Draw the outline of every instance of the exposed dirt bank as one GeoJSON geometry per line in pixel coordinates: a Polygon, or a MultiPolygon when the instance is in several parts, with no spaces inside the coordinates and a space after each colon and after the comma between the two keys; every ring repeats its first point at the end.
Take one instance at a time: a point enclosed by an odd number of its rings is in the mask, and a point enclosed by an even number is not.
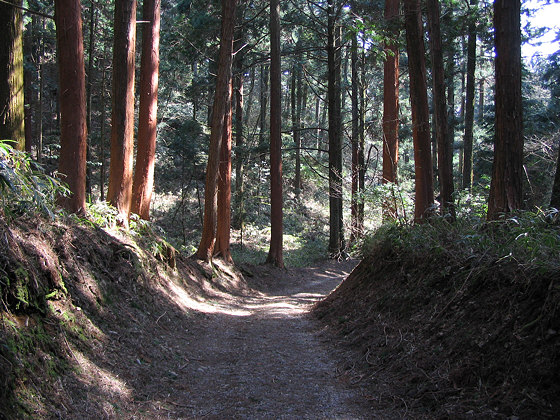
{"type": "Polygon", "coordinates": [[[308,315],[311,305],[326,295],[349,273],[354,262],[339,264],[327,262],[315,268],[280,270],[263,267],[246,267],[249,285],[240,274],[223,265],[206,266],[173,254],[166,244],[148,232],[138,242],[117,232],[59,223],[43,224],[39,220],[12,226],[2,225],[2,238],[9,245],[2,255],[2,269],[12,283],[18,279],[19,288],[4,288],[0,351],[2,392],[0,418],[126,419],[201,418],[346,418],[393,418],[385,412],[372,413],[368,399],[337,368],[339,353],[320,334],[321,324],[308,315]]]}
{"type": "Polygon", "coordinates": [[[506,255],[503,259],[493,248],[484,247],[479,251],[465,247],[461,239],[442,229],[438,234],[452,236],[436,244],[430,243],[418,233],[432,227],[416,227],[414,233],[422,239],[401,241],[398,236],[410,234],[411,230],[392,228],[385,241],[377,241],[369,256],[362,261],[334,293],[318,304],[314,312],[342,342],[347,355],[346,367],[355,373],[355,381],[369,388],[376,408],[400,406],[409,418],[491,419],[526,419],[557,418],[560,411],[560,290],[558,284],[560,276],[556,260],[546,265],[546,261],[524,262],[506,255]]]}

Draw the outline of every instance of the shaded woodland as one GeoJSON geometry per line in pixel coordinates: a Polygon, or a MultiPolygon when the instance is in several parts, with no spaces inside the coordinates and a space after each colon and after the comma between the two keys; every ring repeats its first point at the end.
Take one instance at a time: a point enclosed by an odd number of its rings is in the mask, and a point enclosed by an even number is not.
{"type": "MultiPolygon", "coordinates": [[[[523,57],[522,46],[535,43],[547,29],[535,25],[531,17],[548,2],[467,0],[308,1],[214,0],[0,0],[0,110],[0,226],[5,244],[0,252],[1,353],[0,400],[11,404],[5,415],[50,416],[49,405],[36,403],[33,393],[56,399],[55,384],[31,385],[21,378],[33,370],[80,382],[65,367],[81,347],[93,359],[94,347],[116,346],[107,323],[120,311],[136,314],[148,332],[161,321],[171,330],[174,322],[204,326],[204,317],[193,321],[181,298],[241,307],[263,291],[268,294],[274,274],[289,283],[289,275],[279,269],[360,258],[358,268],[339,289],[312,309],[313,299],[304,303],[326,327],[329,340],[349,353],[364,387],[389,389],[391,402],[376,402],[391,415],[407,415],[409,407],[419,418],[475,416],[503,418],[521,416],[552,417],[558,406],[558,253],[560,249],[560,126],[560,50],[523,57]],[[149,312],[150,304],[164,312],[168,303],[173,309],[166,319],[149,312]],[[18,323],[32,318],[31,333],[18,323]],[[73,313],[72,323],[56,314],[73,313]],[[375,383],[377,371],[388,373],[375,383]],[[131,296],[141,290],[139,304],[131,296]],[[67,322],[81,331],[66,330],[67,322]],[[436,347],[441,357],[428,354],[436,347]]],[[[176,401],[169,404],[187,417],[205,414],[176,401]]],[[[114,404],[134,413],[137,397],[122,397],[114,404]]],[[[78,415],[60,401],[53,402],[58,414],[78,415]]],[[[105,411],[100,395],[91,413],[105,411]]],[[[125,336],[135,327],[128,324],[117,333],[125,336]]]]}
{"type": "MultiPolygon", "coordinates": [[[[306,225],[296,215],[328,212],[328,229],[306,233],[319,237],[332,257],[344,257],[367,231],[387,220],[418,221],[437,213],[451,217],[470,212],[471,203],[484,202],[480,212],[488,211],[488,219],[518,209],[548,206],[555,199],[552,191],[557,149],[556,101],[557,53],[521,61],[520,46],[543,30],[526,26],[522,35],[520,17],[533,11],[474,1],[466,2],[290,2],[277,6],[252,0],[227,4],[191,1],[127,2],[61,2],[58,14],[52,4],[31,1],[11,6],[3,2],[3,17],[15,30],[6,34],[6,62],[19,76],[2,89],[26,94],[10,103],[14,110],[5,112],[2,137],[12,138],[52,175],[56,169],[72,193],[63,206],[72,211],[85,211],[86,204],[107,201],[118,210],[120,224],[127,225],[131,212],[165,227],[177,247],[183,246],[205,260],[216,254],[230,260],[230,229],[236,230],[235,238],[251,237],[251,230],[272,229],[270,261],[281,266],[283,225],[306,225]],[[65,27],[75,21],[80,33],[70,34],[65,27]],[[77,14],[65,16],[71,4],[77,14]],[[517,68],[515,78],[506,73],[517,68]]],[[[286,231],[297,237],[298,228],[286,231]]]]}

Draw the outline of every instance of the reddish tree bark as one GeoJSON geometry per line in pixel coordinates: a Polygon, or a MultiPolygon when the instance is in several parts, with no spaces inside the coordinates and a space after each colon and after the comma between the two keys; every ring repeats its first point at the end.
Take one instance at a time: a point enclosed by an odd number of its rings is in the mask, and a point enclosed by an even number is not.
{"type": "MultiPolygon", "coordinates": [[[[384,81],[383,122],[383,168],[382,183],[397,183],[398,148],[399,110],[399,54],[397,42],[399,34],[398,19],[400,0],[387,0],[385,3],[385,19],[389,27],[389,31],[392,41],[385,44],[384,81]]],[[[396,205],[393,200],[388,199],[384,201],[384,216],[388,218],[396,218],[397,214],[397,210],[396,205]]]]}
{"type": "Polygon", "coordinates": [[[25,134],[24,90],[23,36],[23,23],[21,9],[15,6],[21,6],[22,0],[13,2],[14,6],[0,2],[0,26],[1,30],[0,37],[0,139],[9,139],[17,142],[14,146],[21,151],[25,149],[25,134]]]}
{"type": "MultiPolygon", "coordinates": [[[[237,16],[238,21],[237,24],[239,28],[234,40],[234,50],[237,51],[234,60],[235,72],[234,70],[235,114],[235,183],[234,214],[232,222],[235,229],[243,229],[244,219],[244,161],[245,157],[243,132],[244,128],[244,52],[243,48],[245,40],[244,28],[242,23],[244,16],[244,7],[238,7],[237,16]]],[[[254,67],[252,70],[253,77],[251,82],[254,86],[254,67]]]]}
{"type": "MultiPolygon", "coordinates": [[[[96,7],[96,2],[91,1],[89,12],[89,40],[88,59],[86,87],[86,119],[88,135],[89,137],[91,134],[92,102],[92,92],[94,68],[95,38],[97,22],[96,7]]],[[[91,199],[92,191],[92,173],[91,166],[86,165],[86,192],[88,199],[91,199]]],[[[91,161],[91,150],[92,140],[90,136],[87,141],[86,158],[87,162],[91,161]]]]}
{"type": "Polygon", "coordinates": [[[398,115],[399,100],[398,96],[399,92],[399,53],[397,43],[398,34],[399,32],[396,19],[399,11],[399,0],[387,0],[385,3],[385,18],[390,28],[390,34],[395,41],[385,43],[386,58],[384,64],[384,101],[383,124],[384,141],[383,144],[383,183],[391,182],[396,183],[397,179],[398,147],[398,126],[399,122],[398,115]]]}
{"type": "Polygon", "coordinates": [[[339,11],[335,10],[335,0],[328,0],[327,5],[328,22],[327,26],[328,94],[328,121],[329,129],[328,133],[329,143],[329,253],[331,258],[345,258],[345,245],[343,223],[343,211],[342,156],[341,107],[341,27],[337,24],[337,20],[339,11]]]}
{"type": "Polygon", "coordinates": [[[410,90],[410,96],[412,112],[413,135],[415,168],[415,222],[422,222],[427,216],[434,202],[433,185],[433,173],[431,153],[429,114],[427,95],[425,57],[420,4],[420,0],[404,0],[406,37],[409,66],[410,90]]]}
{"type": "Polygon", "coordinates": [[[270,48],[271,59],[270,68],[270,159],[271,181],[271,235],[269,252],[266,262],[279,267],[284,267],[283,256],[283,207],[282,186],[281,127],[281,70],[280,47],[280,33],[279,0],[271,0],[270,5],[270,39],[271,43],[270,48]]]}
{"type": "Polygon", "coordinates": [[[437,145],[437,156],[440,186],[441,206],[440,210],[442,215],[450,215],[453,220],[455,217],[455,211],[453,201],[453,195],[454,187],[453,182],[452,159],[452,146],[449,135],[448,124],[448,118],[445,87],[445,78],[440,27],[440,4],[439,0],[428,0],[427,4],[429,32],[432,64],[433,98],[435,121],[435,126],[437,145]]]}
{"type": "Polygon", "coordinates": [[[107,196],[110,203],[117,208],[119,216],[119,223],[128,226],[128,220],[130,212],[132,189],[133,147],[134,125],[134,83],[135,61],[136,15],[136,0],[117,0],[115,4],[114,21],[113,72],[112,121],[109,183],[107,196]]]}
{"type": "Polygon", "coordinates": [[[58,171],[65,176],[64,180],[68,185],[71,193],[70,197],[60,197],[59,202],[64,208],[71,212],[81,213],[85,211],[86,152],[87,140],[85,75],[81,9],[80,0],[55,0],[55,16],[59,73],[60,108],[61,120],[61,145],[58,171]]]}
{"type": "Polygon", "coordinates": [[[105,189],[106,167],[106,161],[105,157],[106,153],[105,138],[106,114],[106,76],[107,72],[105,64],[107,60],[107,43],[104,47],[100,66],[102,70],[101,82],[100,86],[101,94],[100,106],[101,110],[100,137],[99,144],[100,142],[100,159],[101,161],[99,187],[100,191],[100,200],[105,201],[105,189]]]}
{"type": "Polygon", "coordinates": [[[227,99],[222,136],[222,142],[220,152],[219,172],[218,181],[218,195],[216,242],[214,248],[214,256],[222,257],[227,262],[232,262],[230,247],[231,213],[231,177],[232,169],[231,160],[232,138],[232,80],[230,77],[229,95],[227,99]]]}
{"type": "Polygon", "coordinates": [[[136,164],[133,183],[131,210],[145,220],[150,220],[150,207],[154,181],[154,174],[156,143],[158,93],[159,61],[160,4],[162,0],[144,0],[143,9],[143,20],[150,22],[143,27],[142,42],[142,51],[140,75],[140,94],[137,151],[136,164]]]}
{"type": "Polygon", "coordinates": [[[496,56],[495,63],[495,102],[496,106],[495,117],[495,137],[493,166],[487,216],[488,220],[497,219],[501,214],[522,208],[523,141],[522,107],[521,84],[521,53],[520,0],[494,0],[494,19],[496,56]]]}
{"type": "Polygon", "coordinates": [[[206,175],[204,212],[202,236],[198,249],[195,255],[198,259],[209,261],[212,257],[216,239],[217,217],[217,186],[222,138],[222,134],[230,88],[232,73],[233,45],[233,32],[234,34],[236,0],[222,0],[222,13],[221,36],[217,77],[212,114],[210,142],[206,175]]]}

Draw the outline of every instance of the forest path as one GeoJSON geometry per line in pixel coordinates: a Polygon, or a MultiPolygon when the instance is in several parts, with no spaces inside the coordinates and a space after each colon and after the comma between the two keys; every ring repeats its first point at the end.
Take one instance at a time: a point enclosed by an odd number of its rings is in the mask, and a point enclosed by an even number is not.
{"type": "Polygon", "coordinates": [[[344,375],[338,374],[334,348],[319,336],[320,325],[308,315],[311,305],[326,295],[348,275],[356,262],[325,262],[316,267],[285,270],[256,267],[255,277],[249,279],[250,283],[260,293],[240,296],[229,302],[216,301],[212,305],[214,309],[202,315],[194,330],[182,331],[180,325],[172,334],[162,334],[157,337],[157,345],[172,350],[157,363],[161,371],[157,375],[151,369],[151,376],[142,383],[136,381],[134,388],[144,395],[144,405],[138,414],[151,418],[196,418],[223,419],[237,418],[258,419],[349,419],[376,418],[358,389],[351,387],[344,375]]]}

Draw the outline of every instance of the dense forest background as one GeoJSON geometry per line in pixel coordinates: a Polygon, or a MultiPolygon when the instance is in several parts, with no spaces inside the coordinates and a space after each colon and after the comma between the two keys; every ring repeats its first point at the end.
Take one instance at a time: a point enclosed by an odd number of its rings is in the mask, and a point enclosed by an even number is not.
{"type": "Polygon", "coordinates": [[[556,418],[560,408],[560,260],[560,198],[559,141],[560,32],[544,54],[521,57],[522,46],[535,45],[548,29],[536,26],[535,12],[560,5],[549,1],[417,0],[356,1],[118,0],[0,0],[0,63],[0,418],[201,418],[272,417],[316,418],[556,418]]]}
{"type": "MultiPolygon", "coordinates": [[[[332,120],[329,110],[329,32],[334,26],[340,95],[340,142],[342,172],[336,174],[342,187],[343,221],[344,251],[358,244],[363,232],[371,230],[387,218],[410,224],[414,217],[415,162],[410,95],[410,77],[402,9],[393,19],[388,19],[385,2],[290,1],[280,4],[281,104],[281,131],[284,197],[284,245],[287,251],[304,249],[306,257],[323,256],[329,248],[329,190],[332,120]],[[396,57],[398,68],[398,147],[395,179],[388,179],[383,169],[384,129],[384,63],[396,57]],[[363,215],[357,224],[351,213],[357,211],[363,215]]],[[[204,189],[220,38],[221,3],[217,1],[161,1],[159,96],[154,194],[151,205],[151,220],[166,230],[174,244],[193,253],[199,240],[204,214],[204,189]]],[[[492,3],[485,1],[446,1],[441,1],[438,27],[441,33],[449,146],[452,152],[453,202],[457,215],[485,216],[491,179],[495,128],[495,77],[492,3]]],[[[233,141],[232,218],[234,255],[251,251],[247,257],[264,260],[270,228],[269,160],[271,68],[269,2],[243,1],[237,5],[233,50],[233,141]]],[[[26,149],[51,174],[57,169],[60,146],[60,110],[54,6],[51,1],[23,1],[26,149]]],[[[92,206],[102,207],[107,197],[109,174],[113,66],[114,2],[82,1],[82,11],[87,100],[87,197],[92,206]]],[[[523,131],[523,208],[547,207],[550,202],[558,148],[558,87],[560,51],[549,56],[526,57],[522,64],[523,131]]],[[[433,177],[437,208],[442,201],[434,105],[432,39],[424,34],[427,86],[431,132],[433,177]]],[[[142,34],[151,23],[141,19],[141,1],[137,12],[136,85],[139,91],[142,34]]],[[[527,24],[523,29],[523,43],[530,42],[545,30],[527,24]]],[[[429,30],[428,14],[433,4],[423,10],[425,31],[429,30]]],[[[535,10],[522,8],[522,13],[530,17],[535,10]]]]}

